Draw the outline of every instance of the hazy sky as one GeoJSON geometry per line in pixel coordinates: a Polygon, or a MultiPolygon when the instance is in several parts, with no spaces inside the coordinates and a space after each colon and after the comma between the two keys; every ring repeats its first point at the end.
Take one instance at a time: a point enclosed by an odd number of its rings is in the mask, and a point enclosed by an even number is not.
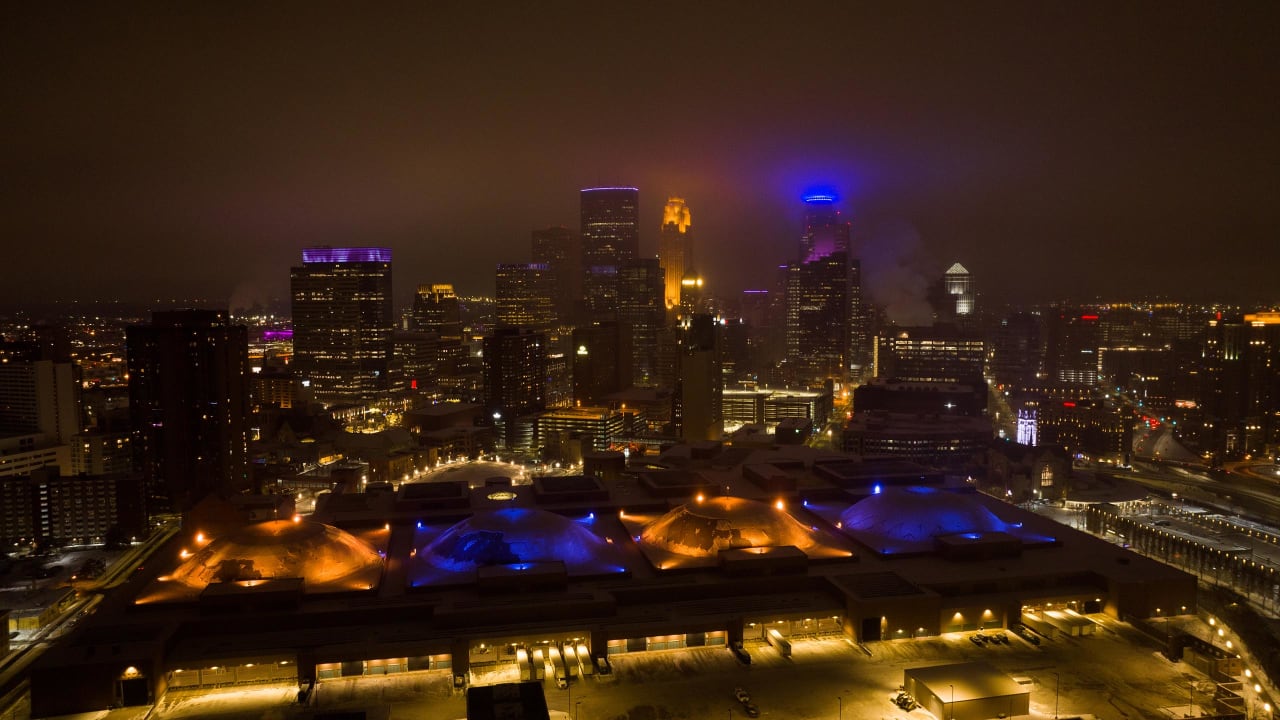
{"type": "Polygon", "coordinates": [[[717,293],[770,285],[774,267],[796,252],[802,190],[817,183],[836,187],[852,220],[868,286],[885,303],[960,260],[988,293],[1004,298],[1250,295],[1280,301],[1280,3],[930,2],[432,3],[355,3],[11,3],[0,10],[0,226],[4,243],[0,304],[68,299],[177,297],[245,300],[287,295],[288,270],[308,244],[390,245],[398,295],[423,282],[452,282],[465,292],[492,292],[494,263],[528,261],[530,229],[551,224],[578,227],[577,189],[601,183],[639,186],[643,208],[642,250],[654,253],[666,194],[685,196],[692,210],[698,265],[717,293]]]}

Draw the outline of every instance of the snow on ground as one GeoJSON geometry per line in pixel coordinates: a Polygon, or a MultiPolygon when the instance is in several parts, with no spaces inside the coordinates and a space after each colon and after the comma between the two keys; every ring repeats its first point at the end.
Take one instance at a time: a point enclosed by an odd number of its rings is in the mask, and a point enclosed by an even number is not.
{"type": "MultiPolygon", "coordinates": [[[[1106,618],[1097,635],[1080,638],[1058,638],[1034,647],[1010,634],[1010,646],[974,646],[965,632],[924,639],[869,643],[870,656],[844,638],[793,641],[793,657],[784,659],[770,646],[747,644],[754,662],[743,667],[726,648],[703,648],[612,656],[614,674],[575,680],[569,689],[558,689],[552,680],[544,685],[552,717],[561,720],[680,720],[745,717],[732,694],[735,687],[745,687],[765,718],[796,720],[836,720],[838,713],[852,720],[923,720],[930,716],[921,709],[908,714],[890,702],[908,667],[983,659],[1008,674],[1031,677],[1031,720],[1047,720],[1055,715],[1055,685],[1058,715],[1106,718],[1169,717],[1165,707],[1186,710],[1190,684],[1205,679],[1184,663],[1170,663],[1151,645],[1132,642],[1137,635],[1128,626],[1106,618]]],[[[453,690],[448,671],[321,682],[308,709],[296,705],[294,688],[287,685],[168,696],[150,717],[154,720],[201,717],[225,720],[292,720],[323,711],[364,709],[370,718],[452,720],[465,717],[465,694],[453,690]]],[[[508,673],[481,676],[481,681],[509,681],[508,673]]]]}

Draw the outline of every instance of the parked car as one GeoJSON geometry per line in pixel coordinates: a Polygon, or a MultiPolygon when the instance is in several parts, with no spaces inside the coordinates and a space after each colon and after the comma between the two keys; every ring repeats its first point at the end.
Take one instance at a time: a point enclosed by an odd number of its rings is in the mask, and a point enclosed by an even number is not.
{"type": "Polygon", "coordinates": [[[755,705],[749,702],[743,704],[743,711],[747,716],[752,718],[759,717],[760,713],[759,708],[755,705]]]}
{"type": "Polygon", "coordinates": [[[1040,639],[1026,627],[1023,625],[1016,625],[1011,628],[1013,632],[1020,637],[1033,645],[1040,645],[1040,639]]]}
{"type": "Polygon", "coordinates": [[[984,642],[981,635],[973,635],[969,636],[970,641],[975,645],[981,648],[984,644],[984,642]]]}
{"type": "Polygon", "coordinates": [[[744,689],[739,687],[734,690],[734,694],[735,698],[741,703],[745,704],[750,702],[750,696],[744,689]]]}

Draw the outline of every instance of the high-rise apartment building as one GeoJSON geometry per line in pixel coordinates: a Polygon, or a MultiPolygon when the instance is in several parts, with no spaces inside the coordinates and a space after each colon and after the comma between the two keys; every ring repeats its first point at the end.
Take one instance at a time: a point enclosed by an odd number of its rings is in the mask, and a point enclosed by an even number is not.
{"type": "Polygon", "coordinates": [[[230,323],[227,311],[183,310],[153,313],[151,324],[130,326],[126,333],[133,446],[147,491],[149,512],[186,510],[207,495],[241,490],[248,487],[247,418],[249,411],[247,329],[230,323]]]}
{"type": "Polygon", "coordinates": [[[604,321],[616,319],[617,272],[622,264],[639,256],[639,206],[638,189],[631,187],[601,187],[580,190],[580,200],[584,309],[588,321],[604,321]]]}
{"type": "Polygon", "coordinates": [[[554,278],[555,292],[553,302],[556,320],[559,325],[572,325],[582,298],[583,269],[582,265],[583,257],[581,239],[576,233],[566,227],[550,227],[532,231],[531,258],[533,263],[546,265],[554,278]]]}
{"type": "Polygon", "coordinates": [[[50,441],[64,443],[81,430],[80,421],[79,385],[74,365],[69,362],[55,362],[48,360],[18,360],[0,363],[0,434],[39,433],[47,436],[50,441]]]}
{"type": "Polygon", "coordinates": [[[388,390],[393,351],[392,336],[395,326],[393,312],[391,251],[387,248],[369,247],[331,248],[305,248],[302,265],[291,270],[291,289],[296,371],[304,384],[309,386],[317,400],[328,403],[369,402],[388,390]]]}
{"type": "Polygon", "coordinates": [[[659,241],[659,262],[664,271],[664,305],[669,310],[677,308],[681,305],[681,288],[686,272],[693,269],[693,236],[691,226],[691,213],[683,198],[670,196],[665,206],[659,241]]]}
{"type": "Polygon", "coordinates": [[[523,327],[546,333],[558,324],[555,308],[556,284],[557,278],[548,265],[541,263],[523,264],[498,264],[495,275],[496,295],[495,315],[498,327],[523,327]]]}
{"type": "Polygon", "coordinates": [[[665,312],[663,299],[664,283],[664,272],[657,259],[640,259],[626,262],[620,267],[618,277],[618,320],[625,328],[631,339],[631,373],[630,384],[637,386],[651,386],[657,384],[658,372],[658,337],[665,320],[665,312]]]}
{"type": "Polygon", "coordinates": [[[526,442],[518,442],[514,430],[520,417],[545,409],[545,386],[547,371],[546,335],[527,328],[500,328],[483,340],[484,399],[486,410],[494,420],[503,444],[508,447],[525,446],[532,440],[533,424],[529,421],[526,442]]]}
{"type": "Polygon", "coordinates": [[[80,405],[80,386],[77,369],[72,363],[41,359],[49,356],[35,343],[3,343],[0,352],[4,359],[0,363],[0,477],[25,475],[45,466],[58,465],[65,471],[70,469],[70,444],[81,428],[80,405]]]}

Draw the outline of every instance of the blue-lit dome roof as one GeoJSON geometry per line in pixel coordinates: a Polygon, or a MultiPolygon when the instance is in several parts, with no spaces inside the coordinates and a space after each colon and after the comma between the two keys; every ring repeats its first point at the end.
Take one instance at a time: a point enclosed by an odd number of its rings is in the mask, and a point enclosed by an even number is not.
{"type": "Polygon", "coordinates": [[[592,522],[590,517],[584,518],[582,523],[545,510],[522,508],[505,508],[499,510],[478,514],[456,524],[428,543],[418,554],[418,560],[446,573],[468,573],[479,567],[523,563],[563,561],[569,574],[591,574],[617,571],[620,564],[617,549],[582,524],[592,522]]]}
{"type": "Polygon", "coordinates": [[[928,487],[907,487],[903,488],[887,488],[881,493],[869,496],[844,511],[840,519],[844,530],[865,544],[883,552],[910,552],[931,550],[936,536],[964,533],[1005,532],[1013,527],[1006,523],[972,497],[928,487]]]}

